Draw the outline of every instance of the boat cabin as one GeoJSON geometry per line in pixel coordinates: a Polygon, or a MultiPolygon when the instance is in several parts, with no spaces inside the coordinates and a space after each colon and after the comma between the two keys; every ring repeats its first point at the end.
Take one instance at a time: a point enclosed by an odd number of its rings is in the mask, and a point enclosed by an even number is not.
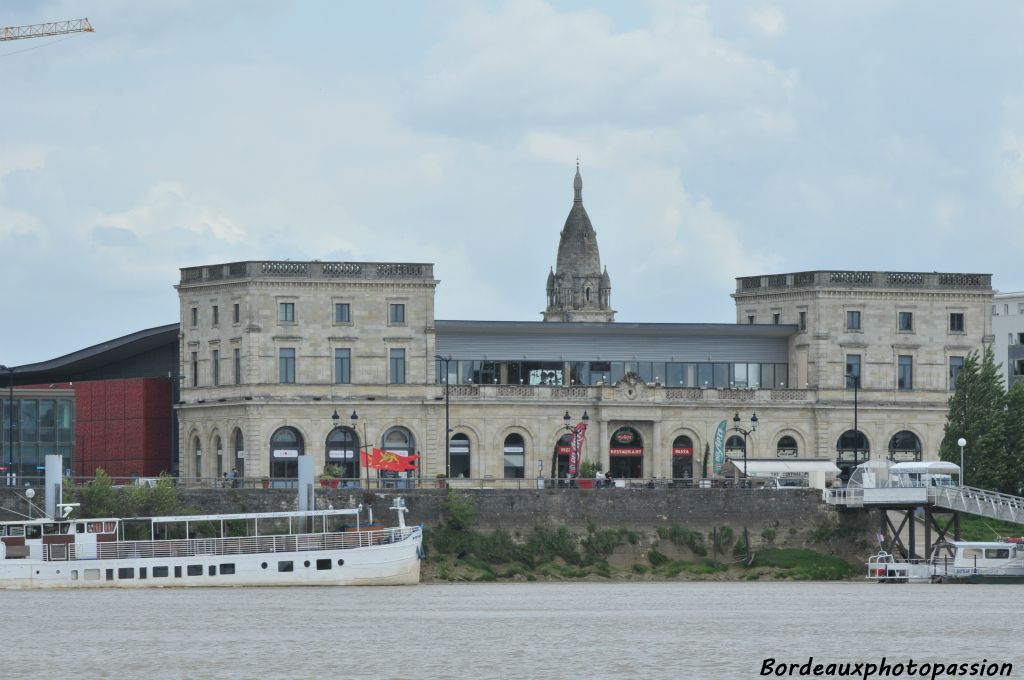
{"type": "Polygon", "coordinates": [[[958,486],[961,472],[959,466],[953,463],[942,461],[917,461],[892,464],[888,469],[888,474],[891,486],[898,487],[953,487],[958,486]]]}

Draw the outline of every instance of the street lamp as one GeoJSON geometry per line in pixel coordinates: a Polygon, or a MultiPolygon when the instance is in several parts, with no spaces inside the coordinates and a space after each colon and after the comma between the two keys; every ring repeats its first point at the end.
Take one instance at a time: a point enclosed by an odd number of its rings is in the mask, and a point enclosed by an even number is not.
{"type": "MultiPolygon", "coordinates": [[[[364,466],[366,468],[367,491],[370,487],[369,468],[363,465],[362,456],[361,457],[362,450],[369,445],[365,442],[366,437],[365,420],[364,423],[364,431],[363,444],[357,447],[357,449],[360,455],[359,461],[360,471],[364,466]]],[[[357,425],[359,417],[356,411],[354,409],[350,417],[351,426],[357,437],[357,425]]],[[[336,427],[340,421],[340,417],[336,409],[332,416],[332,420],[336,427]]]]}
{"type": "Polygon", "coordinates": [[[9,430],[8,434],[9,438],[9,442],[7,476],[8,484],[11,484],[13,469],[14,433],[14,418],[15,418],[13,393],[15,368],[0,365],[0,369],[9,372],[9,391],[8,410],[9,430]]]}
{"type": "Polygon", "coordinates": [[[967,440],[961,436],[957,441],[957,443],[960,449],[960,484],[962,488],[964,485],[964,448],[967,444],[967,440]]]}
{"type": "Polygon", "coordinates": [[[451,355],[443,356],[435,354],[434,359],[445,364],[444,379],[445,423],[445,475],[446,481],[450,476],[450,412],[449,383],[449,364],[452,360],[451,355]]]}
{"type": "Polygon", "coordinates": [[[858,455],[861,438],[858,426],[858,402],[859,382],[860,376],[853,373],[848,373],[844,375],[847,380],[847,388],[852,381],[854,392],[854,427],[855,437],[854,464],[860,463],[858,455]]]}
{"type": "Polygon", "coordinates": [[[734,424],[732,429],[743,435],[744,471],[744,488],[748,487],[749,483],[748,480],[749,476],[748,469],[748,452],[747,454],[748,444],[747,440],[748,436],[755,432],[757,428],[758,418],[755,411],[750,417],[751,426],[748,430],[740,427],[741,419],[737,411],[732,419],[734,424]]]}

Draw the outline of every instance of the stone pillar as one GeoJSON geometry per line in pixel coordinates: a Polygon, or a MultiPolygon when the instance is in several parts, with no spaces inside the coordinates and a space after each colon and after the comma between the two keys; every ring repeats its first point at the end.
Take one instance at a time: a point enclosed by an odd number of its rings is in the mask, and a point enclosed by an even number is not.
{"type": "Polygon", "coordinates": [[[608,423],[603,418],[599,420],[597,436],[598,440],[596,443],[597,448],[595,449],[596,459],[600,461],[603,469],[607,471],[610,470],[610,461],[608,447],[608,423]]]}
{"type": "MultiPolygon", "coordinates": [[[[662,440],[662,424],[660,419],[655,419],[653,425],[651,459],[651,472],[650,476],[655,476],[663,478],[671,476],[666,464],[665,449],[662,440]]],[[[670,466],[670,457],[667,462],[670,466]]]]}

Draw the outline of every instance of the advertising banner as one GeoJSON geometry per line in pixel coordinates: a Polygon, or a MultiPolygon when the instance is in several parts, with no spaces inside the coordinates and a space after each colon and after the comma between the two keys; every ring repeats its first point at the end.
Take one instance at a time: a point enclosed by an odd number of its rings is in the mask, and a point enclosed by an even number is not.
{"type": "Polygon", "coordinates": [[[724,464],[725,456],[724,450],[725,442],[725,435],[727,427],[727,421],[723,420],[719,424],[716,431],[714,439],[713,462],[713,470],[714,474],[720,474],[724,464]]]}

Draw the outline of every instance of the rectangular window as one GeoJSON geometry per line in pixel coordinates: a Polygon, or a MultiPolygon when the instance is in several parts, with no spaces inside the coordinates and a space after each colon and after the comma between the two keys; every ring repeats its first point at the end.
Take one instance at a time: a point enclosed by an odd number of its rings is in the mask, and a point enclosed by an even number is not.
{"type": "Polygon", "coordinates": [[[279,322],[292,323],[295,321],[295,304],[290,302],[279,303],[279,322]]]}
{"type": "Polygon", "coordinates": [[[350,308],[350,303],[335,303],[334,308],[334,319],[335,323],[351,323],[350,308]]]}
{"type": "Polygon", "coordinates": [[[191,368],[192,386],[197,388],[198,384],[198,352],[191,352],[191,368]]]}
{"type": "Polygon", "coordinates": [[[208,576],[216,576],[217,572],[217,567],[214,565],[209,565],[208,568],[208,576]]]}
{"type": "Polygon", "coordinates": [[[781,313],[773,313],[773,324],[778,325],[780,324],[781,317],[781,313]]]}
{"type": "Polygon", "coordinates": [[[806,311],[799,311],[799,330],[803,331],[806,330],[806,311]]]}
{"type": "Polygon", "coordinates": [[[233,303],[233,323],[238,324],[240,321],[240,303],[233,303]]]}
{"type": "Polygon", "coordinates": [[[220,381],[219,370],[219,350],[212,350],[212,382],[213,386],[219,386],[220,381]]]}
{"type": "Polygon", "coordinates": [[[236,348],[233,351],[234,380],[235,385],[241,384],[241,370],[240,349],[236,348]]]}
{"type": "Polygon", "coordinates": [[[335,349],[335,384],[350,384],[351,380],[351,349],[335,349]]]}
{"type": "Polygon", "coordinates": [[[182,577],[182,567],[180,566],[175,566],[174,569],[174,578],[178,578],[182,577]]]}
{"type": "Polygon", "coordinates": [[[405,349],[391,349],[389,354],[390,358],[390,384],[405,384],[405,349]]]}
{"type": "Polygon", "coordinates": [[[949,359],[949,389],[954,390],[956,386],[956,380],[958,375],[964,364],[964,356],[951,356],[949,359]]]}
{"type": "Polygon", "coordinates": [[[216,305],[212,305],[212,325],[215,326],[219,325],[219,307],[216,305]]]}
{"type": "Polygon", "coordinates": [[[327,558],[316,559],[316,570],[330,570],[332,567],[331,559],[327,558]]]}
{"type": "Polygon", "coordinates": [[[279,377],[280,383],[295,383],[295,379],[296,361],[294,348],[279,348],[279,377]]]}
{"type": "Polygon", "coordinates": [[[951,313],[949,320],[949,329],[951,333],[963,333],[965,330],[965,321],[963,313],[951,313]]]}
{"type": "Polygon", "coordinates": [[[109,569],[109,568],[105,570],[105,580],[108,581],[113,581],[114,579],[114,569],[109,569]]]}
{"type": "Polygon", "coordinates": [[[187,565],[187,576],[203,576],[203,570],[202,565],[187,565]]]}
{"type": "Polygon", "coordinates": [[[152,568],[152,574],[153,578],[165,578],[169,576],[169,568],[165,566],[158,566],[152,568]]]}
{"type": "Polygon", "coordinates": [[[292,561],[278,561],[278,572],[291,572],[294,570],[292,561]]]}
{"type": "Polygon", "coordinates": [[[748,324],[750,324],[751,325],[755,323],[755,315],[748,315],[747,320],[748,318],[748,324]]]}
{"type": "Polygon", "coordinates": [[[191,326],[194,328],[198,326],[198,307],[192,307],[190,311],[191,317],[191,326]]]}
{"type": "Polygon", "coordinates": [[[235,563],[221,563],[220,566],[220,575],[231,575],[235,574],[235,563]]]}
{"type": "Polygon", "coordinates": [[[913,331],[913,312],[898,312],[898,331],[903,332],[909,332],[913,331]]]}
{"type": "Polygon", "coordinates": [[[861,355],[847,355],[846,360],[846,384],[847,388],[861,387],[861,355]]]}
{"type": "Polygon", "coordinates": [[[846,324],[847,330],[861,330],[861,312],[854,310],[848,310],[846,314],[846,324]]]}
{"type": "Polygon", "coordinates": [[[147,579],[147,568],[142,566],[139,570],[139,579],[147,579]]]}
{"type": "Polygon", "coordinates": [[[84,569],[84,580],[89,581],[96,581],[100,580],[100,569],[84,569]]]}
{"type": "Polygon", "coordinates": [[[913,388],[913,356],[901,355],[898,358],[898,389],[905,390],[909,390],[913,388]]]}
{"type": "Polygon", "coordinates": [[[389,323],[394,324],[405,324],[405,305],[400,303],[393,303],[389,305],[389,323]]]}
{"type": "Polygon", "coordinates": [[[134,579],[134,568],[128,567],[123,567],[118,569],[118,579],[134,579]]]}

